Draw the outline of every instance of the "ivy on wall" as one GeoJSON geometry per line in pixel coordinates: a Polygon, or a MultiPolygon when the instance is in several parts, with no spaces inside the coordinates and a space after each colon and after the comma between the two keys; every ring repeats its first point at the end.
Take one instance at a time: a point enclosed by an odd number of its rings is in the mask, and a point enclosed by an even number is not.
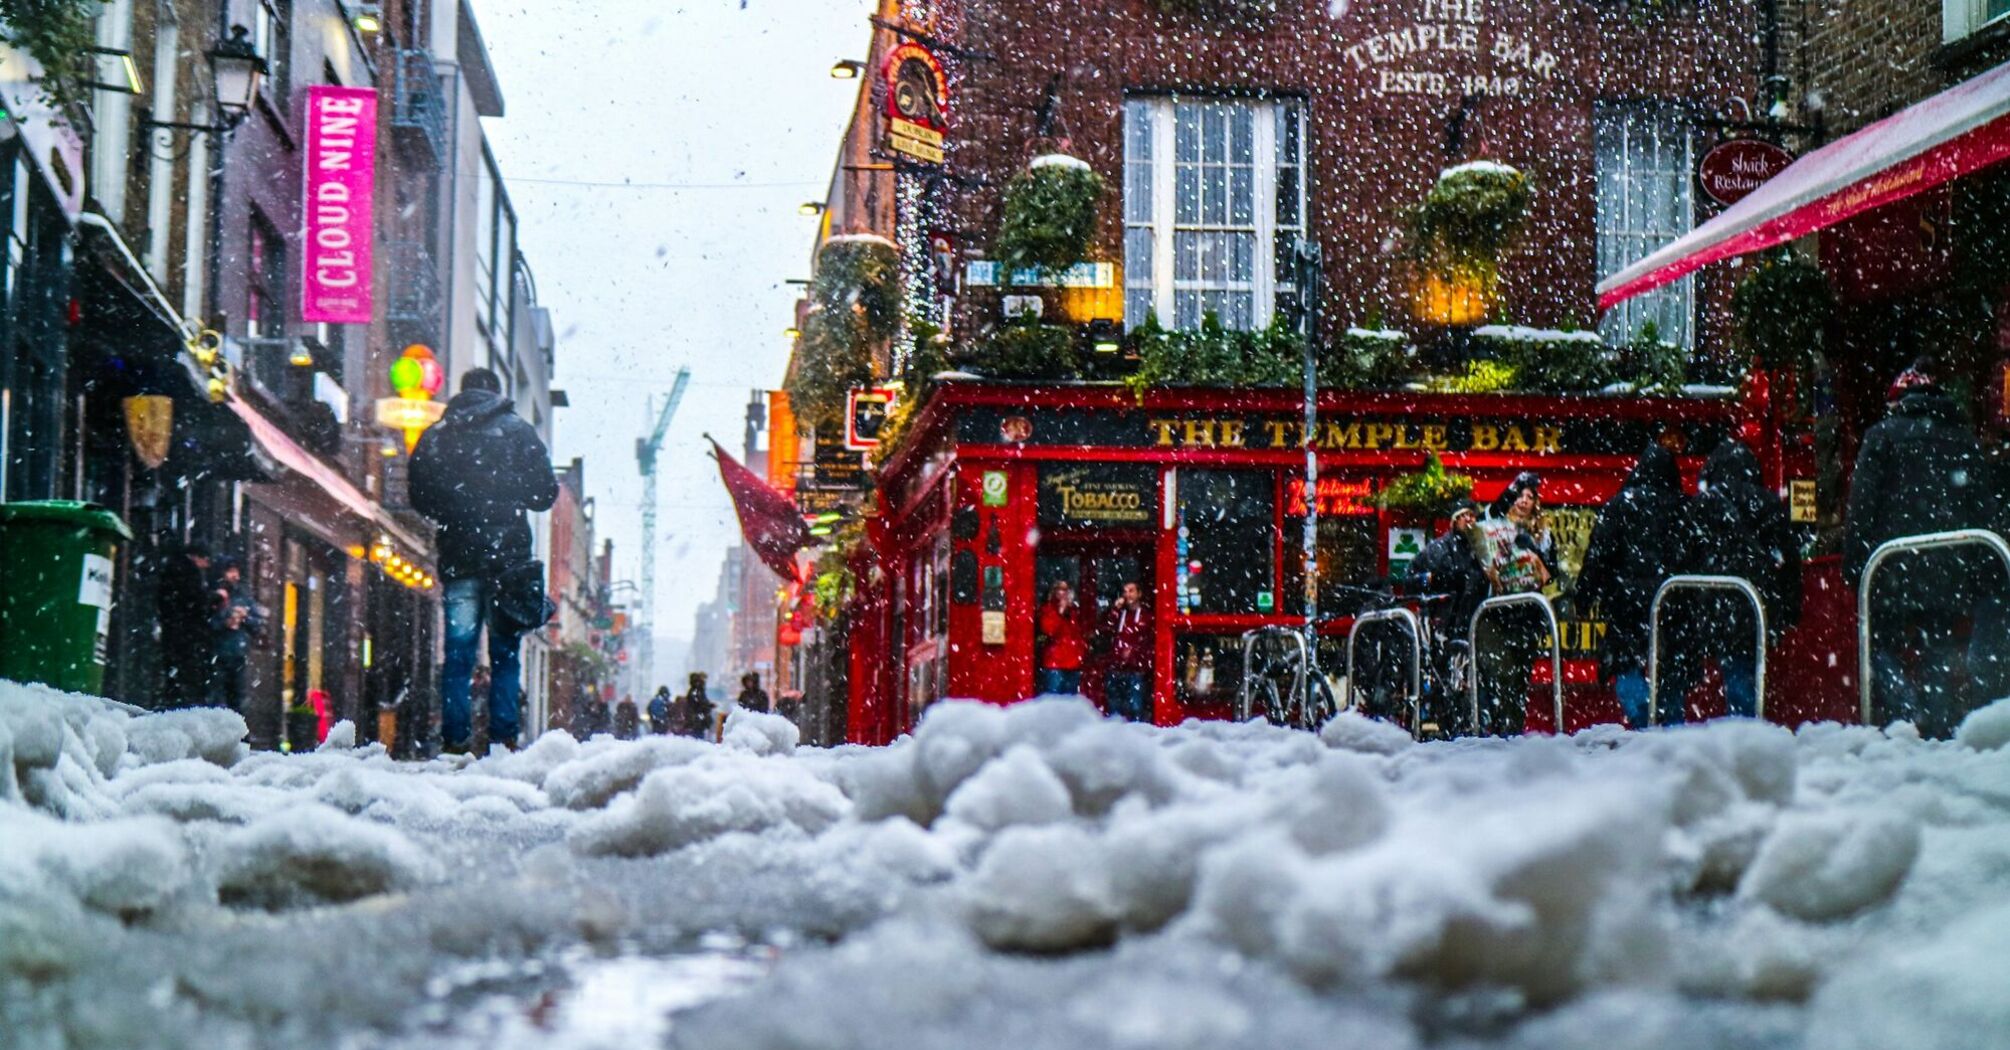
{"type": "Polygon", "coordinates": [[[94,21],[102,5],[101,0],[0,0],[0,39],[32,56],[44,69],[43,91],[52,105],[58,108],[79,100],[83,94],[84,70],[89,49],[96,45],[94,21]]]}

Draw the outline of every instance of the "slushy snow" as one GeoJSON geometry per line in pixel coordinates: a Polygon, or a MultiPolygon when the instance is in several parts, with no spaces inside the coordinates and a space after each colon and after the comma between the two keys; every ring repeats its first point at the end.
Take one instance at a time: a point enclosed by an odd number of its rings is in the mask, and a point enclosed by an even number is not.
{"type": "Polygon", "coordinates": [[[592,959],[678,960],[730,948],[732,980],[642,998],[632,1008],[676,1015],[638,1028],[679,1047],[1233,1047],[1914,1048],[1994,1045],[2010,1016],[2010,700],[1974,713],[1952,742],[1923,741],[1909,726],[1782,728],[1737,720],[1639,735],[1599,726],[1572,737],[1417,744],[1389,726],[1344,714],[1317,736],[1256,724],[1194,723],[1166,729],[1105,721],[1083,701],[1051,698],[1007,708],[947,701],[891,748],[804,749],[784,719],[736,711],[719,745],[681,739],[579,741],[555,731],[520,753],[399,764],[343,726],[314,754],[248,753],[241,719],[220,710],[145,715],[36,687],[0,683],[0,1031],[8,1048],[493,1046],[467,1026],[487,1017],[512,1046],[584,1046],[537,1011],[592,959]]]}

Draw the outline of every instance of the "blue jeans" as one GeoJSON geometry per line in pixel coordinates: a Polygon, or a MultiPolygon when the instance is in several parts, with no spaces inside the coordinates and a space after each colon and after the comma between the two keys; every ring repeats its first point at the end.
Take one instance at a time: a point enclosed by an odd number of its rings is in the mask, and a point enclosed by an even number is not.
{"type": "Polygon", "coordinates": [[[1037,673],[1037,681],[1038,691],[1042,694],[1058,694],[1063,695],[1079,693],[1080,670],[1040,669],[1037,673]]]}
{"type": "MultiPolygon", "coordinates": [[[[1731,717],[1753,717],[1756,711],[1757,675],[1756,660],[1748,655],[1734,653],[1719,657],[1718,664],[1725,690],[1727,715],[1731,717]]],[[[1661,668],[1658,720],[1660,725],[1680,725],[1685,722],[1688,694],[1703,668],[1677,658],[1661,668]]],[[[1636,729],[1649,727],[1649,691],[1645,673],[1629,670],[1615,677],[1614,688],[1629,723],[1636,729]]]]}
{"type": "Polygon", "coordinates": [[[1110,715],[1137,722],[1150,722],[1152,715],[1146,684],[1147,675],[1141,672],[1129,671],[1110,671],[1106,677],[1106,706],[1110,715]]]}
{"type": "MultiPolygon", "coordinates": [[[[1637,730],[1649,727],[1649,688],[1644,672],[1628,671],[1618,675],[1614,681],[1614,689],[1629,725],[1637,730]]],[[[1664,696],[1663,710],[1659,712],[1662,724],[1678,724],[1683,721],[1685,704],[1681,698],[1672,698],[1664,696]]]]}
{"type": "MultiPolygon", "coordinates": [[[[493,587],[484,579],[448,580],[444,585],[446,632],[442,680],[442,736],[447,747],[464,747],[472,742],[471,685],[478,641],[488,619],[493,587]]],[[[515,744],[520,734],[519,710],[521,693],[520,636],[489,630],[489,660],[491,676],[489,695],[489,738],[492,743],[515,744]]]]}

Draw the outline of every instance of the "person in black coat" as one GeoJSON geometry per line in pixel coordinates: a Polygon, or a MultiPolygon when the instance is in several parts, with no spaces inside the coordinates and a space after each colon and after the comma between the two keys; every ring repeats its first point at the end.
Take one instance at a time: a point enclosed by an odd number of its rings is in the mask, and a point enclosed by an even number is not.
{"type": "Polygon", "coordinates": [[[215,640],[209,625],[216,597],[207,583],[212,560],[206,547],[189,543],[170,553],[160,571],[156,594],[163,669],[163,706],[173,709],[200,705],[206,700],[215,640]]]}
{"type": "MultiPolygon", "coordinates": [[[[1991,525],[1997,497],[1991,469],[1954,399],[1941,391],[1924,361],[1902,373],[1888,391],[1888,416],[1865,432],[1852,476],[1845,525],[1843,581],[1857,591],[1874,548],[1897,537],[1991,525]]],[[[1886,560],[1876,574],[1872,596],[1873,668],[1884,711],[1913,721],[1925,736],[1947,736],[1957,719],[1958,626],[1982,598],[2001,591],[2004,573],[1993,556],[1977,548],[1955,548],[1899,555],[1886,560]]],[[[2002,636],[1997,616],[1983,616],[1970,640],[1969,665],[1981,698],[2001,696],[2002,636]]]]}
{"type": "Polygon", "coordinates": [[[1648,702],[1647,665],[1652,601],[1661,584],[1684,567],[1690,535],[1682,481],[1672,452],[1657,443],[1647,445],[1623,488],[1601,510],[1588,542],[1574,594],[1585,608],[1595,607],[1606,625],[1601,651],[1601,681],[1612,683],[1630,724],[1637,728],[1647,725],[1648,702]]]}
{"type": "Polygon", "coordinates": [[[446,624],[445,655],[442,667],[442,735],[447,751],[465,750],[472,740],[471,678],[483,625],[489,625],[489,658],[492,680],[489,702],[489,739],[512,748],[520,733],[520,635],[498,627],[492,612],[503,577],[533,563],[533,543],[527,512],[547,510],[556,499],[557,485],[545,446],[535,430],[502,395],[500,377],[486,368],[475,368],[464,374],[460,393],[449,402],[442,420],[423,434],[412,454],[408,478],[413,507],[436,524],[446,624]]]}
{"type": "MultiPolygon", "coordinates": [[[[1739,577],[1750,582],[1760,594],[1766,617],[1769,648],[1800,620],[1802,584],[1800,545],[1783,500],[1763,486],[1758,460],[1749,447],[1734,439],[1723,443],[1708,457],[1699,479],[1698,493],[1688,504],[1689,534],[1683,569],[1685,573],[1739,577]]],[[[1663,722],[1682,722],[1685,697],[1709,654],[1716,658],[1725,684],[1728,713],[1749,718],[1756,709],[1756,632],[1748,599],[1740,596],[1712,593],[1669,601],[1662,613],[1678,655],[1662,672],[1660,716],[1663,722]]]]}

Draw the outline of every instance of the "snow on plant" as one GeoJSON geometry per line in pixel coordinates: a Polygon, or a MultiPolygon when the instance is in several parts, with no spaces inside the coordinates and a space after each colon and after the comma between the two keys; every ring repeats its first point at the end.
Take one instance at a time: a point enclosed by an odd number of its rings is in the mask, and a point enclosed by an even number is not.
{"type": "Polygon", "coordinates": [[[1022,269],[1038,269],[1057,274],[1087,259],[1097,229],[1099,209],[1104,193],[1104,181],[1086,163],[1066,155],[1052,154],[1035,158],[1024,171],[1014,177],[1005,190],[993,254],[1007,274],[1022,269]]]}

